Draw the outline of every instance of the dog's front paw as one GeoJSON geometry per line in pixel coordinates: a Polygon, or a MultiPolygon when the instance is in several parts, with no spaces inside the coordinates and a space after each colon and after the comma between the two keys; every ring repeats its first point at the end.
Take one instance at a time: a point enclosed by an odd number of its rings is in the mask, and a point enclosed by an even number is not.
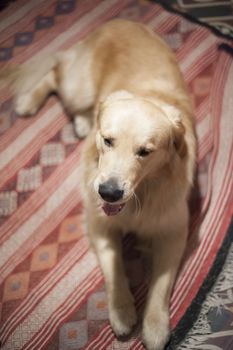
{"type": "Polygon", "coordinates": [[[87,117],[80,115],[79,115],[74,118],[74,126],[76,135],[80,138],[84,138],[89,134],[91,129],[91,125],[90,121],[87,117]]]}
{"type": "Polygon", "coordinates": [[[143,342],[145,345],[147,350],[163,350],[170,337],[170,331],[168,318],[164,315],[164,317],[159,317],[154,315],[152,316],[144,318],[142,334],[143,342]]]}
{"type": "Polygon", "coordinates": [[[137,320],[136,310],[134,305],[133,303],[129,303],[129,304],[116,307],[111,306],[109,309],[109,316],[110,322],[114,332],[118,337],[123,336],[130,334],[134,325],[136,324],[137,320]]]}
{"type": "Polygon", "coordinates": [[[18,115],[23,116],[30,116],[36,113],[38,108],[35,102],[30,94],[23,94],[18,96],[17,96],[15,100],[15,110],[18,115]]]}

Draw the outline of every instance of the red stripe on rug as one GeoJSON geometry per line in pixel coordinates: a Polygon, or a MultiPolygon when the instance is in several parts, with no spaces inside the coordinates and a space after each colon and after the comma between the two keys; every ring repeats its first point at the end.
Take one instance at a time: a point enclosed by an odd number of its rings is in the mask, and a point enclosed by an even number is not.
{"type": "Polygon", "coordinates": [[[14,312],[10,316],[6,321],[2,327],[0,332],[1,334],[3,343],[5,343],[9,336],[15,329],[29,314],[42,299],[65,275],[83,256],[87,252],[88,248],[88,243],[86,239],[82,237],[73,247],[63,258],[59,263],[54,266],[54,267],[38,285],[31,290],[31,291],[14,312]]]}
{"type": "Polygon", "coordinates": [[[42,348],[49,340],[51,336],[58,328],[61,324],[63,322],[67,319],[69,314],[75,310],[86,300],[102,279],[102,274],[97,266],[88,277],[88,279],[85,279],[83,283],[79,285],[77,289],[73,291],[71,295],[66,300],[50,317],[43,326],[30,340],[24,347],[24,350],[38,350],[42,348]]]}
{"type": "MultiPolygon", "coordinates": [[[[188,269],[188,273],[189,277],[186,275],[185,274],[186,288],[184,292],[184,289],[180,291],[180,294],[182,294],[182,296],[176,295],[177,299],[177,301],[181,302],[185,295],[184,295],[188,290],[192,288],[192,283],[189,284],[188,289],[187,287],[188,279],[189,281],[191,277],[192,279],[193,274],[188,269]]],[[[209,230],[207,226],[207,232],[201,242],[202,246],[206,243],[205,242],[210,235],[211,233],[211,229],[210,224],[212,220],[210,220],[209,226],[209,230]]],[[[199,261],[195,264],[198,264],[200,267],[200,263],[203,262],[196,256],[195,260],[192,259],[192,263],[193,262],[196,260],[199,261]]],[[[219,205],[222,203],[218,201],[217,202],[218,208],[216,207],[212,209],[215,211],[219,211],[219,205]]],[[[181,288],[182,285],[181,280],[181,276],[179,282],[179,287],[181,288]]],[[[192,264],[192,272],[195,268],[196,269],[195,265],[192,264]]],[[[218,119],[220,115],[220,111],[218,109],[218,119]]],[[[210,246],[206,244],[206,248],[210,247],[211,245],[210,246]]],[[[223,192],[221,190],[220,199],[223,192]]],[[[218,81],[218,87],[220,84],[219,79],[218,81]]],[[[226,68],[225,74],[227,73],[227,69],[226,68]]],[[[216,217],[212,215],[211,218],[216,217]]],[[[214,243],[212,239],[212,241],[212,246],[214,243]]],[[[216,158],[217,155],[216,154],[214,158],[216,158]]],[[[203,276],[201,276],[201,277],[203,281],[203,276]]],[[[174,304],[174,298],[173,300],[173,306],[174,304]]],[[[218,149],[218,146],[215,148],[218,149]]],[[[222,80],[223,81],[224,81],[223,77],[222,80]]],[[[212,260],[214,257],[213,255],[212,260]]]]}
{"type": "Polygon", "coordinates": [[[12,15],[12,13],[17,13],[21,8],[23,6],[26,4],[27,4],[28,0],[22,0],[19,2],[20,1],[16,1],[14,2],[9,4],[4,10],[0,12],[0,21],[8,20],[12,15]]]}
{"type": "Polygon", "coordinates": [[[35,28],[36,24],[36,20],[37,16],[45,16],[51,13],[51,9],[54,8],[54,13],[55,11],[55,6],[57,2],[56,0],[53,0],[51,4],[50,3],[48,7],[48,2],[45,0],[39,5],[41,6],[35,7],[35,6],[31,8],[29,7],[27,12],[24,15],[14,22],[14,24],[9,27],[8,27],[1,31],[0,40],[0,45],[3,46],[9,46],[9,41],[13,42],[12,43],[12,47],[14,44],[14,39],[15,39],[14,35],[20,32],[22,33],[24,32],[28,32],[30,27],[31,29],[32,27],[31,31],[34,32],[37,30],[35,28]],[[6,42],[6,45],[3,44],[6,42]]]}
{"type": "Polygon", "coordinates": [[[35,132],[35,136],[32,142],[30,139],[29,145],[26,145],[24,149],[20,152],[16,154],[14,158],[0,171],[0,188],[8,183],[16,173],[30,161],[36,153],[40,151],[43,145],[51,139],[54,135],[58,133],[65,124],[67,124],[67,118],[62,115],[57,114],[55,119],[48,127],[46,124],[45,128],[41,129],[39,133],[35,132]]]}
{"type": "Polygon", "coordinates": [[[43,183],[37,191],[33,193],[29,199],[13,214],[11,215],[6,223],[2,225],[1,230],[1,236],[0,245],[8,238],[36,211],[45,201],[63,182],[70,173],[76,168],[78,163],[80,159],[80,144],[77,147],[65,161],[62,165],[60,165],[48,179],[48,180],[43,183]]]}
{"type": "MultiPolygon", "coordinates": [[[[215,134],[215,140],[214,142],[215,150],[212,155],[211,161],[210,162],[208,175],[209,181],[208,180],[209,184],[211,180],[210,181],[212,174],[213,170],[213,166],[214,166],[217,153],[218,149],[218,142],[216,142],[216,136],[218,140],[218,134],[216,134],[216,132],[218,133],[218,128],[217,130],[215,129],[216,130],[215,134]]],[[[210,197],[212,185],[209,185],[208,193],[205,200],[204,207],[205,208],[210,199],[210,197]]],[[[222,84],[226,81],[223,79],[225,78],[221,79],[222,83],[222,84]]],[[[215,100],[216,106],[217,104],[216,99],[213,99],[214,102],[215,100]]],[[[220,117],[219,113],[218,116],[219,117],[220,117]]],[[[204,210],[202,207],[202,211],[204,210]]],[[[219,107],[215,107],[217,108],[219,107]]],[[[222,72],[222,69],[221,70],[222,72]]],[[[223,89],[223,86],[222,87],[223,89]]],[[[220,100],[220,97],[219,98],[220,100]]],[[[220,114],[220,111],[219,112],[220,114]]],[[[187,266],[186,267],[187,269],[187,266]]],[[[184,271],[185,273],[185,270],[184,271]]],[[[179,282],[179,279],[178,280],[179,282]]]]}

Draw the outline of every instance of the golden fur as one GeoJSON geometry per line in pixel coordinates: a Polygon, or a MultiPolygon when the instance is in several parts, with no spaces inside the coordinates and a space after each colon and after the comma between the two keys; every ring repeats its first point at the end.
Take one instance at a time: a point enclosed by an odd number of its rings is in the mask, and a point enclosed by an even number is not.
{"type": "Polygon", "coordinates": [[[133,299],[124,270],[121,252],[121,235],[128,231],[133,231],[142,238],[150,240],[153,255],[151,282],[144,314],[142,334],[144,343],[149,350],[163,349],[169,337],[169,304],[170,294],[185,246],[188,227],[188,215],[187,200],[192,183],[195,164],[196,143],[193,125],[193,115],[191,103],[174,55],[161,39],[141,24],[122,20],[115,20],[105,24],[85,39],[67,51],[56,53],[52,57],[43,59],[34,74],[34,64],[19,68],[20,72],[15,84],[16,98],[16,111],[22,115],[35,113],[43,103],[50,92],[56,92],[61,98],[68,113],[74,116],[77,134],[82,137],[90,133],[85,143],[82,160],[83,174],[83,191],[86,221],[90,238],[96,252],[105,277],[110,321],[114,331],[118,336],[130,333],[137,319],[133,299]],[[123,196],[114,203],[108,203],[100,197],[100,185],[107,182],[113,178],[123,196]],[[90,111],[94,116],[94,123],[90,117],[90,111]]]}

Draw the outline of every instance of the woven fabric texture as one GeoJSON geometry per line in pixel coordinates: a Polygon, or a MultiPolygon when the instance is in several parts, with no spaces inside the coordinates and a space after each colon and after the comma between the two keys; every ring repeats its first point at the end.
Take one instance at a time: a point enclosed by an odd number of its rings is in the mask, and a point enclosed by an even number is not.
{"type": "MultiPolygon", "coordinates": [[[[76,349],[129,349],[140,350],[144,349],[140,339],[140,326],[128,341],[122,342],[116,339],[109,324],[103,277],[94,254],[89,247],[87,238],[82,229],[82,205],[79,190],[81,142],[75,137],[71,123],[65,114],[58,99],[52,96],[35,117],[24,119],[17,118],[12,106],[12,97],[7,87],[3,86],[0,93],[0,286],[0,306],[1,324],[0,337],[3,350],[76,349]]],[[[22,0],[13,2],[0,13],[0,69],[27,62],[36,57],[70,47],[104,22],[114,18],[125,18],[142,22],[162,36],[175,52],[195,106],[196,127],[198,138],[198,174],[190,205],[191,210],[190,233],[185,256],[174,289],[170,304],[171,325],[174,332],[199,290],[211,268],[226,235],[232,211],[232,159],[233,125],[232,121],[233,93],[233,59],[219,47],[224,39],[217,37],[207,29],[192,23],[177,15],[167,12],[160,6],[147,1],[117,0],[66,0],[22,0]]],[[[126,265],[138,311],[142,310],[146,295],[143,265],[138,251],[134,248],[134,238],[129,235],[124,240],[126,265]]]]}

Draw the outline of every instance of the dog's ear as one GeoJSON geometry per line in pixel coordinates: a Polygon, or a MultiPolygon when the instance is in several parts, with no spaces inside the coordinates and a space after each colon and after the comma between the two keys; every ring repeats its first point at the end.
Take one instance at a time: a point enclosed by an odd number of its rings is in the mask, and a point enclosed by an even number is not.
{"type": "Polygon", "coordinates": [[[174,145],[180,157],[183,158],[186,156],[187,152],[187,147],[184,136],[185,134],[185,128],[183,124],[180,119],[180,121],[176,122],[174,128],[174,145]]]}
{"type": "Polygon", "coordinates": [[[173,144],[177,152],[181,158],[185,157],[185,156],[187,152],[187,148],[184,136],[185,134],[185,128],[182,122],[181,115],[181,111],[175,107],[170,105],[166,105],[162,106],[162,109],[166,114],[169,119],[172,123],[173,127],[173,144]]]}

